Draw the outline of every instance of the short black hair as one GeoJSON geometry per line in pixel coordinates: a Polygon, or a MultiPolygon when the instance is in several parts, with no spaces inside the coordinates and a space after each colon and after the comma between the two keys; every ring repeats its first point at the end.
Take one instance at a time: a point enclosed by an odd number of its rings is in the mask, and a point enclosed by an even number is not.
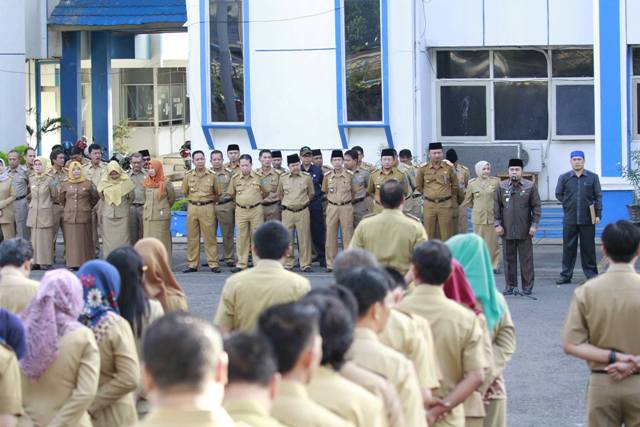
{"type": "Polygon", "coordinates": [[[263,259],[280,260],[285,254],[290,244],[290,231],[280,221],[274,220],[270,220],[260,225],[256,230],[252,238],[258,257],[263,259]]]}
{"type": "Polygon", "coordinates": [[[417,245],[412,256],[412,264],[416,267],[418,279],[423,283],[433,285],[442,285],[450,276],[452,269],[452,255],[448,247],[441,240],[430,240],[417,245]]]}
{"type": "Polygon", "coordinates": [[[361,155],[364,155],[364,151],[362,147],[360,146],[356,146],[352,147],[352,151],[353,150],[357,152],[361,155]]]}
{"type": "Polygon", "coordinates": [[[291,371],[295,366],[300,356],[307,347],[311,345],[314,338],[318,331],[319,314],[315,308],[298,302],[275,305],[265,310],[258,319],[258,331],[266,336],[270,342],[276,356],[279,372],[285,374],[291,371]]]}
{"type": "Polygon", "coordinates": [[[361,248],[348,248],[339,253],[334,260],[333,269],[334,278],[338,284],[342,284],[344,280],[344,275],[348,273],[352,268],[359,267],[378,267],[379,265],[374,255],[370,252],[361,248]]]}
{"type": "Polygon", "coordinates": [[[29,151],[33,151],[36,152],[36,149],[32,147],[28,146],[27,148],[26,146],[25,152],[24,150],[25,154],[29,151]]]}
{"type": "Polygon", "coordinates": [[[206,321],[184,312],[172,312],[154,321],[148,328],[143,339],[143,360],[148,371],[159,389],[166,389],[177,386],[185,386],[200,391],[214,371],[219,358],[223,351],[222,340],[218,331],[206,321]]]}
{"type": "Polygon", "coordinates": [[[328,294],[321,294],[317,292],[311,292],[303,298],[302,303],[310,305],[316,308],[319,313],[319,330],[322,337],[322,365],[331,365],[335,370],[339,370],[345,364],[345,355],[351,346],[353,339],[355,325],[354,319],[345,306],[336,296],[328,294]]]}
{"type": "Polygon", "coordinates": [[[307,295],[326,295],[338,298],[343,304],[351,316],[354,322],[358,320],[358,304],[352,292],[347,288],[342,285],[335,284],[327,286],[319,286],[311,289],[307,295]]]}
{"type": "Polygon", "coordinates": [[[195,157],[195,155],[199,154],[203,154],[201,155],[205,156],[205,153],[201,150],[197,150],[193,151],[191,156],[193,160],[195,157]]]}
{"type": "Polygon", "coordinates": [[[70,156],[80,155],[84,155],[83,151],[78,147],[77,146],[73,146],[70,151],[70,156]]]}
{"type": "Polygon", "coordinates": [[[259,158],[263,156],[262,155],[266,153],[271,154],[271,150],[267,149],[261,149],[259,152],[259,158]]]}
{"type": "Polygon", "coordinates": [[[223,152],[220,150],[219,150],[215,149],[217,150],[212,150],[210,153],[210,158],[215,154],[219,154],[224,158],[223,152]]]}
{"type": "Polygon", "coordinates": [[[136,158],[144,159],[143,158],[143,157],[142,153],[138,152],[133,152],[135,153],[132,153],[130,157],[131,159],[136,158]]]}
{"type": "Polygon", "coordinates": [[[351,149],[344,152],[344,156],[349,156],[351,159],[356,160],[359,158],[358,152],[356,150],[352,149],[351,149]]]}
{"type": "Polygon", "coordinates": [[[228,337],[224,340],[224,348],[229,357],[228,374],[229,383],[245,383],[259,385],[265,387],[269,385],[274,375],[278,372],[276,359],[271,345],[268,339],[262,335],[257,333],[238,332],[228,337]]]}
{"type": "Polygon", "coordinates": [[[90,155],[93,151],[98,150],[103,151],[103,147],[100,145],[96,143],[92,143],[88,148],[88,152],[90,155]]]}
{"type": "Polygon", "coordinates": [[[383,183],[380,189],[380,201],[384,208],[391,209],[395,209],[399,207],[404,199],[403,188],[400,182],[394,179],[390,179],[383,183]]]}
{"type": "Polygon", "coordinates": [[[20,237],[4,240],[0,245],[0,267],[11,266],[20,267],[27,261],[33,259],[33,249],[30,241],[20,237]]]}
{"type": "Polygon", "coordinates": [[[400,149],[399,156],[401,158],[412,158],[412,152],[408,149],[402,149],[401,151],[400,149]]]}
{"type": "Polygon", "coordinates": [[[252,159],[251,155],[247,154],[242,154],[239,158],[239,160],[237,161],[243,160],[247,160],[251,163],[252,163],[252,159]]]}
{"type": "Polygon", "coordinates": [[[393,290],[397,288],[407,289],[407,284],[405,278],[396,268],[389,266],[385,266],[384,269],[389,276],[391,280],[390,285],[390,290],[393,290]]]}
{"type": "Polygon", "coordinates": [[[382,268],[370,268],[356,267],[347,272],[344,276],[344,282],[340,284],[351,290],[358,304],[358,315],[360,318],[364,317],[374,303],[383,302],[389,292],[388,277],[382,268]]]}
{"type": "Polygon", "coordinates": [[[54,149],[50,154],[50,160],[52,163],[56,160],[58,156],[62,154],[63,155],[65,154],[63,149],[54,149]]]}
{"type": "Polygon", "coordinates": [[[626,220],[620,220],[616,222],[608,224],[603,231],[601,237],[602,243],[607,255],[613,262],[620,263],[630,263],[637,255],[638,248],[640,244],[640,231],[636,225],[626,220]]]}

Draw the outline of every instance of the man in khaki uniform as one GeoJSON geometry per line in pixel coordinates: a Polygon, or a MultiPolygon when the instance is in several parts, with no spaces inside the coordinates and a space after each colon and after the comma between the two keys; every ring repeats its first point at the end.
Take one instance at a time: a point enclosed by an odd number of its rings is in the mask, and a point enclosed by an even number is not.
{"type": "Polygon", "coordinates": [[[403,211],[412,215],[420,219],[423,217],[422,212],[422,195],[416,190],[416,178],[417,168],[412,164],[413,157],[411,151],[407,149],[402,149],[399,154],[399,160],[397,165],[398,169],[406,175],[408,180],[411,191],[411,194],[405,198],[405,205],[403,211]]]}
{"type": "Polygon", "coordinates": [[[240,171],[234,175],[228,188],[229,195],[234,199],[236,206],[235,214],[236,232],[236,243],[238,258],[237,266],[232,268],[232,272],[237,272],[247,268],[252,234],[264,221],[262,202],[271,189],[264,185],[262,179],[257,174],[252,171],[252,159],[250,155],[245,154],[240,157],[240,171]]]}
{"type": "MultiPolygon", "coordinates": [[[[465,193],[469,183],[470,175],[469,169],[465,166],[458,162],[458,156],[456,150],[452,148],[447,150],[446,155],[446,159],[453,165],[458,181],[459,191],[465,193]]],[[[468,232],[468,227],[467,206],[459,206],[458,211],[458,226],[457,233],[464,234],[468,232]]]]}
{"type": "MultiPolygon", "coordinates": [[[[0,420],[4,426],[16,426],[20,418],[24,416],[21,378],[22,378],[20,366],[14,349],[3,341],[0,341],[0,371],[2,374],[0,377],[0,420]]],[[[16,316],[15,321],[20,321],[16,316]]]]}
{"type": "Polygon", "coordinates": [[[259,154],[259,160],[262,167],[255,170],[256,174],[260,177],[264,186],[269,189],[269,193],[262,203],[265,222],[271,220],[281,220],[281,211],[280,200],[277,191],[280,175],[283,173],[272,167],[272,159],[270,150],[262,149],[259,154]]]}
{"type": "Polygon", "coordinates": [[[288,256],[291,249],[289,232],[283,224],[277,221],[270,221],[259,226],[254,234],[254,246],[255,252],[259,259],[254,267],[229,277],[225,284],[215,318],[214,323],[224,331],[229,332],[240,330],[247,331],[254,329],[259,315],[265,309],[273,305],[297,300],[303,297],[310,289],[310,284],[307,279],[297,274],[285,270],[282,264],[284,259],[288,256]]]}
{"type": "Polygon", "coordinates": [[[36,295],[38,290],[39,282],[29,279],[29,274],[31,270],[31,261],[33,257],[33,250],[29,241],[19,237],[5,240],[0,245],[0,307],[12,312],[18,314],[25,309],[36,295]]]}
{"type": "Polygon", "coordinates": [[[353,200],[352,201],[354,217],[354,229],[364,217],[372,212],[372,200],[367,194],[367,188],[370,177],[370,173],[366,170],[358,166],[358,152],[354,150],[349,150],[344,153],[344,165],[346,169],[353,173],[353,181],[357,189],[353,200]]]}
{"type": "Polygon", "coordinates": [[[283,157],[282,159],[282,152],[279,150],[273,150],[271,151],[272,157],[272,164],[273,168],[282,173],[288,172],[287,171],[287,169],[282,166],[283,157]]]}
{"type": "Polygon", "coordinates": [[[312,272],[311,259],[312,244],[310,226],[310,214],[308,206],[314,195],[313,181],[308,173],[301,171],[300,164],[300,157],[296,154],[287,156],[289,172],[284,174],[280,178],[278,189],[278,194],[282,202],[282,222],[288,229],[290,233],[291,251],[285,262],[285,268],[292,269],[294,264],[293,248],[297,234],[300,267],[302,272],[312,272]]]}
{"type": "Polygon", "coordinates": [[[389,149],[383,149],[381,153],[381,160],[382,168],[371,173],[367,189],[367,193],[374,198],[374,213],[379,213],[383,210],[380,200],[380,188],[388,180],[395,180],[402,184],[403,196],[408,196],[410,192],[408,180],[405,174],[401,172],[394,166],[396,162],[396,150],[387,148],[389,149]]]}
{"type": "Polygon", "coordinates": [[[351,148],[354,150],[358,153],[358,167],[368,171],[370,173],[372,173],[377,169],[375,165],[368,163],[364,161],[364,151],[362,147],[360,146],[355,146],[351,148]]]}
{"type": "MultiPolygon", "coordinates": [[[[102,147],[95,143],[90,145],[88,149],[89,153],[90,162],[84,166],[85,177],[92,182],[96,189],[99,184],[103,174],[106,170],[107,164],[102,161],[102,147]]],[[[96,256],[99,254],[100,249],[99,238],[102,232],[102,213],[103,201],[101,200],[92,208],[92,235],[95,248],[96,256]]]]}
{"type": "Polygon", "coordinates": [[[143,157],[140,152],[132,154],[130,162],[131,170],[127,173],[134,185],[133,198],[130,207],[129,225],[130,243],[132,246],[143,237],[143,218],[145,198],[144,180],[146,175],[143,166],[143,157]]]}
{"type": "Polygon", "coordinates": [[[490,366],[490,361],[486,361],[482,324],[476,315],[470,310],[445,296],[442,285],[451,273],[451,253],[445,244],[439,241],[428,241],[417,246],[413,254],[411,272],[417,287],[399,303],[398,310],[425,318],[430,324],[435,344],[436,355],[443,377],[435,397],[442,399],[432,407],[429,414],[430,420],[442,420],[435,425],[465,427],[465,419],[463,403],[483,382],[485,374],[484,370],[490,366]]]}
{"type": "Polygon", "coordinates": [[[223,167],[223,153],[219,150],[213,150],[210,155],[212,170],[215,175],[217,185],[220,192],[220,196],[216,202],[214,227],[217,235],[218,223],[221,229],[223,241],[224,259],[228,267],[235,267],[234,242],[235,205],[232,198],[228,192],[228,188],[234,173],[232,170],[223,167]]]}
{"type": "Polygon", "coordinates": [[[239,167],[240,149],[237,144],[229,144],[227,148],[227,157],[229,158],[229,162],[223,165],[225,169],[230,169],[234,173],[239,171],[239,167]]]}
{"type": "Polygon", "coordinates": [[[348,248],[353,234],[353,207],[352,202],[358,189],[358,187],[354,180],[353,173],[343,167],[343,154],[341,150],[333,150],[331,156],[332,169],[324,175],[322,187],[322,192],[326,195],[328,204],[326,212],[326,222],[327,232],[325,252],[328,272],[333,271],[333,261],[338,251],[338,228],[340,228],[342,239],[343,248],[348,248]]]}
{"type": "Polygon", "coordinates": [[[356,229],[350,247],[366,249],[372,253],[381,265],[394,267],[404,275],[409,269],[411,257],[415,246],[427,239],[427,234],[418,219],[408,216],[401,211],[404,202],[403,187],[397,180],[391,180],[384,183],[380,190],[380,199],[384,209],[381,213],[364,219],[356,229]]]}
{"type": "Polygon", "coordinates": [[[603,252],[611,261],[608,271],[576,288],[565,323],[563,333],[564,350],[568,354],[586,361],[591,372],[587,397],[588,426],[640,426],[640,371],[634,361],[634,356],[640,355],[640,340],[638,336],[637,314],[640,310],[640,279],[634,267],[639,254],[640,232],[635,225],[627,221],[620,221],[607,225],[602,234],[603,252]]]}
{"type": "Polygon", "coordinates": [[[258,334],[238,332],[224,340],[224,348],[229,357],[229,376],[225,391],[223,406],[237,425],[256,427],[284,427],[275,419],[270,416],[272,403],[275,398],[279,379],[277,371],[277,363],[270,344],[266,338],[258,334]]]}
{"type": "MultiPolygon", "coordinates": [[[[62,183],[68,179],[68,170],[64,167],[65,161],[65,157],[63,149],[54,149],[50,156],[52,167],[47,173],[51,178],[54,186],[59,189],[62,183]]],[[[60,202],[54,199],[53,206],[53,214],[54,218],[53,225],[53,234],[54,262],[55,264],[55,250],[57,238],[59,230],[63,230],[63,241],[64,239],[64,230],[63,215],[64,209],[60,202]]]]}
{"type": "Polygon", "coordinates": [[[153,410],[136,426],[141,427],[174,427],[178,425],[205,427],[216,427],[232,425],[232,421],[222,408],[222,403],[227,376],[228,358],[224,351],[221,337],[218,331],[205,321],[183,312],[172,312],[153,322],[145,333],[142,346],[143,354],[143,380],[145,388],[149,393],[153,410]]]}
{"type": "Polygon", "coordinates": [[[218,259],[216,230],[214,226],[215,210],[214,204],[220,192],[217,185],[214,173],[206,169],[204,152],[198,150],[193,152],[192,159],[196,169],[186,173],[182,183],[182,192],[188,200],[187,221],[187,268],[182,272],[187,273],[196,272],[199,264],[200,254],[200,236],[203,235],[206,261],[212,272],[221,273],[218,259]]]}
{"type": "Polygon", "coordinates": [[[446,241],[457,232],[457,223],[455,219],[458,211],[458,202],[464,198],[464,193],[460,192],[457,176],[453,167],[442,159],[443,155],[442,144],[438,143],[429,143],[429,161],[421,164],[417,171],[416,182],[416,188],[424,196],[424,224],[427,234],[432,238],[439,237],[442,241],[446,241]],[[439,230],[439,236],[435,233],[439,230]]]}

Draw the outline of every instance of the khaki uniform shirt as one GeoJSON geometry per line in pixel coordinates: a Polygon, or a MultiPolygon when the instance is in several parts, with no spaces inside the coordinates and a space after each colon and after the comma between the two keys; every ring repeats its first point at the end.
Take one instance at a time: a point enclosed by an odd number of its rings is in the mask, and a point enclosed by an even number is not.
{"type": "Polygon", "coordinates": [[[88,179],[79,183],[71,183],[68,181],[63,182],[59,195],[59,199],[64,208],[64,222],[75,224],[91,222],[91,214],[92,208],[96,205],[99,200],[99,196],[94,185],[88,179]]]}
{"type": "Polygon", "coordinates": [[[351,423],[343,419],[311,400],[304,385],[300,383],[285,379],[282,379],[279,386],[279,393],[273,404],[271,412],[272,416],[285,425],[291,427],[354,427],[351,423]]]}
{"type": "Polygon", "coordinates": [[[0,344],[0,414],[18,416],[22,414],[22,393],[20,372],[20,368],[14,351],[5,345],[0,344]]]}
{"type": "Polygon", "coordinates": [[[15,267],[9,266],[5,266],[0,275],[0,307],[5,309],[17,315],[26,308],[35,296],[37,294],[39,283],[26,277],[15,267]]]}
{"type": "Polygon", "coordinates": [[[420,243],[427,240],[427,234],[419,219],[407,216],[400,209],[384,209],[381,213],[363,219],[355,230],[350,246],[365,249],[373,253],[381,265],[394,267],[404,275],[409,269],[412,255],[415,247],[420,243]]]}
{"type": "Polygon", "coordinates": [[[309,280],[298,274],[285,270],[283,266],[279,261],[264,259],[260,259],[254,267],[230,276],[225,283],[215,318],[213,323],[229,331],[241,330],[250,331],[255,327],[259,316],[264,309],[276,304],[296,301],[303,297],[310,289],[310,284],[309,280]]]}
{"type": "Polygon", "coordinates": [[[159,200],[158,197],[159,188],[146,188],[143,194],[144,196],[143,200],[144,204],[143,213],[143,219],[146,221],[169,221],[171,218],[171,208],[176,199],[175,192],[172,182],[166,180],[164,193],[159,200]]]}
{"type": "Polygon", "coordinates": [[[416,175],[416,189],[429,201],[446,199],[449,198],[446,202],[440,202],[437,206],[444,207],[457,207],[459,202],[461,202],[464,196],[464,192],[460,190],[457,174],[453,166],[447,162],[443,161],[437,167],[431,162],[427,162],[420,165],[416,175]]]}
{"type": "Polygon", "coordinates": [[[220,193],[220,191],[217,185],[215,175],[207,169],[201,171],[191,170],[185,176],[182,183],[182,193],[187,197],[189,201],[198,202],[203,202],[214,201],[220,193]]]}
{"type": "Polygon", "coordinates": [[[51,168],[47,173],[48,175],[52,177],[55,187],[59,187],[61,183],[68,180],[68,171],[65,167],[60,170],[56,170],[55,168],[51,168]]]}
{"type": "Polygon", "coordinates": [[[11,177],[11,182],[14,188],[16,197],[17,198],[23,197],[27,195],[29,187],[29,176],[27,171],[25,167],[20,165],[15,169],[7,168],[8,175],[11,177]]]}
{"type": "MultiPolygon", "coordinates": [[[[563,330],[563,337],[565,342],[575,345],[586,343],[605,349],[611,349],[628,354],[640,355],[640,341],[638,337],[638,328],[637,315],[640,311],[640,277],[631,264],[611,264],[606,272],[576,288],[568,313],[563,330]]],[[[596,370],[604,369],[608,365],[588,361],[589,369],[596,370]]]]}
{"type": "Polygon", "coordinates": [[[356,190],[355,199],[362,199],[366,198],[367,194],[367,190],[370,177],[370,172],[365,169],[358,167],[353,172],[354,179],[353,179],[356,190]]]}
{"type": "Polygon", "coordinates": [[[84,165],[85,177],[93,183],[96,188],[97,188],[99,184],[102,177],[102,174],[106,172],[107,164],[101,161],[98,166],[95,166],[90,162],[84,165]]]}
{"type": "Polygon", "coordinates": [[[260,168],[254,172],[261,178],[261,182],[264,187],[268,189],[268,194],[266,198],[262,202],[267,204],[280,201],[277,191],[279,180],[281,173],[272,168],[267,173],[260,168]]]}
{"type": "Polygon", "coordinates": [[[283,425],[274,418],[271,417],[268,410],[255,402],[250,400],[237,400],[225,400],[223,406],[234,422],[238,425],[246,425],[252,427],[283,427],[283,425]]]}
{"type": "Polygon", "coordinates": [[[308,205],[314,196],[314,189],[313,182],[310,175],[307,173],[302,171],[298,174],[286,173],[281,176],[278,188],[278,193],[282,201],[283,206],[293,209],[299,209],[306,205],[308,205]]]}
{"type": "Polygon", "coordinates": [[[29,208],[26,225],[31,228],[48,228],[53,227],[54,223],[53,212],[53,203],[58,197],[57,187],[55,186],[51,177],[45,174],[42,179],[36,179],[34,174],[30,180],[29,208]]]}
{"type": "Polygon", "coordinates": [[[232,197],[228,194],[229,185],[234,174],[233,170],[226,168],[221,168],[219,171],[213,170],[212,171],[215,175],[216,182],[220,193],[218,203],[226,202],[232,200],[232,197]]]}
{"type": "Polygon", "coordinates": [[[494,195],[500,183],[498,177],[490,177],[485,180],[475,178],[470,181],[467,188],[463,205],[472,209],[472,223],[475,224],[494,225],[494,195]]]}
{"type": "Polygon", "coordinates": [[[330,203],[339,204],[346,204],[351,202],[354,194],[358,191],[358,185],[355,183],[353,173],[344,168],[338,173],[334,170],[329,171],[324,176],[322,186],[322,192],[326,194],[327,199],[330,203]]]}
{"type": "Polygon", "coordinates": [[[233,162],[228,162],[224,164],[223,165],[224,168],[229,170],[234,174],[240,171],[240,166],[239,162],[231,163],[233,162]]]}
{"type": "Polygon", "coordinates": [[[134,184],[134,188],[132,204],[137,205],[143,205],[145,201],[145,189],[143,184],[145,177],[145,171],[141,170],[135,174],[132,170],[128,172],[128,174],[134,184]]]}
{"type": "Polygon", "coordinates": [[[221,408],[217,411],[197,410],[195,409],[191,410],[163,407],[155,408],[141,421],[134,425],[138,427],[174,427],[178,426],[199,427],[231,427],[235,425],[226,412],[221,408]]]}
{"type": "Polygon", "coordinates": [[[262,178],[252,171],[249,175],[243,175],[240,171],[234,175],[228,188],[228,192],[234,199],[237,205],[247,207],[261,204],[263,200],[263,196],[269,193],[270,188],[262,182],[262,178]]]}
{"type": "Polygon", "coordinates": [[[335,371],[329,366],[320,366],[316,371],[311,381],[307,386],[307,390],[311,399],[317,403],[358,427],[379,427],[388,425],[384,410],[383,402],[364,388],[348,380],[335,371]]]}
{"type": "Polygon", "coordinates": [[[13,204],[15,200],[16,196],[15,189],[10,178],[4,181],[0,181],[0,224],[13,224],[15,219],[13,204]]]}
{"type": "Polygon", "coordinates": [[[354,340],[347,354],[347,359],[351,360],[357,364],[384,377],[394,385],[400,397],[407,425],[414,427],[426,426],[426,414],[423,407],[422,395],[416,373],[412,364],[405,356],[382,343],[374,331],[366,328],[356,327],[354,333],[354,340]]]}
{"type": "Polygon", "coordinates": [[[470,173],[469,169],[465,166],[459,163],[455,163],[454,168],[458,181],[459,188],[463,191],[468,187],[470,177],[470,173]]]}
{"type": "MultiPolygon", "coordinates": [[[[419,285],[399,303],[398,309],[423,317],[429,321],[434,338],[436,355],[443,375],[440,389],[436,394],[441,397],[445,397],[464,377],[466,373],[478,369],[489,368],[490,362],[485,359],[484,335],[481,322],[472,311],[445,296],[442,286],[419,285]]],[[[462,405],[458,405],[446,419],[449,425],[464,426],[464,410],[462,405]]]]}
{"type": "MultiPolygon", "coordinates": [[[[511,360],[516,348],[516,338],[515,327],[508,306],[504,300],[504,296],[498,293],[496,296],[501,300],[505,310],[503,315],[498,324],[495,328],[492,334],[492,350],[493,358],[490,379],[490,383],[496,379],[501,377],[507,363],[511,360]]],[[[499,396],[504,398],[506,395],[499,396]]]]}
{"type": "Polygon", "coordinates": [[[358,166],[358,167],[363,169],[369,172],[370,174],[377,170],[377,167],[374,165],[370,163],[362,161],[358,166]]]}
{"type": "Polygon", "coordinates": [[[406,175],[396,168],[394,166],[388,173],[381,169],[371,173],[368,184],[367,193],[373,196],[376,203],[380,204],[380,187],[388,180],[394,179],[402,184],[405,197],[409,195],[410,193],[409,183],[406,175]]]}

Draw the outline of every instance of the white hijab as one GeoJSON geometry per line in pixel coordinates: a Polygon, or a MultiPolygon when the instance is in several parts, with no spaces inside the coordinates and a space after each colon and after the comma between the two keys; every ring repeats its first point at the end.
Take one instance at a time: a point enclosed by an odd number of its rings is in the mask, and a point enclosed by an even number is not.
{"type": "Polygon", "coordinates": [[[475,165],[475,170],[476,174],[479,179],[487,179],[482,176],[482,171],[485,166],[488,165],[490,166],[490,163],[486,161],[483,160],[478,162],[475,165]]]}

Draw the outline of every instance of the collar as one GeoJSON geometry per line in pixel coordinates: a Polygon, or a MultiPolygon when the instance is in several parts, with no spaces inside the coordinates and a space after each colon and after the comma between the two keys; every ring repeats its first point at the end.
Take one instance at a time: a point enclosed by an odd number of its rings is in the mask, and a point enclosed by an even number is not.
{"type": "Polygon", "coordinates": [[[251,413],[260,415],[262,417],[270,417],[269,411],[254,401],[246,399],[233,399],[224,401],[223,406],[225,410],[231,414],[236,413],[251,413]]]}
{"type": "Polygon", "coordinates": [[[259,259],[256,264],[255,266],[257,267],[264,268],[273,268],[284,269],[284,268],[281,262],[277,260],[267,259],[259,259]]]}
{"type": "Polygon", "coordinates": [[[331,365],[322,365],[318,367],[314,373],[314,378],[329,378],[335,376],[333,375],[338,375],[334,369],[329,366],[331,365]]]}
{"type": "Polygon", "coordinates": [[[262,174],[267,175],[274,173],[274,169],[272,166],[268,171],[264,171],[264,170],[262,167],[258,169],[262,174]]]}
{"type": "Polygon", "coordinates": [[[299,382],[286,379],[283,378],[279,385],[279,393],[281,396],[294,397],[309,399],[307,390],[304,384],[299,382]]]}
{"type": "Polygon", "coordinates": [[[399,208],[391,209],[387,208],[383,208],[383,209],[380,213],[380,214],[389,215],[404,216],[404,215],[403,211],[399,208]]]}
{"type": "Polygon", "coordinates": [[[136,175],[140,175],[140,174],[144,175],[144,170],[141,169],[140,171],[136,172],[132,170],[130,171],[130,175],[132,176],[136,175]]]}
{"type": "MultiPolygon", "coordinates": [[[[586,176],[590,173],[585,169],[584,168],[581,176],[586,176]]],[[[572,169],[570,173],[571,175],[578,178],[578,176],[574,170],[572,169]]]]}
{"type": "Polygon", "coordinates": [[[377,334],[372,330],[368,328],[360,327],[356,327],[354,331],[354,339],[358,339],[372,341],[379,341],[379,338],[377,334]]]}
{"type": "Polygon", "coordinates": [[[611,263],[607,270],[607,272],[631,272],[635,273],[636,271],[634,265],[630,263],[611,263]]]}
{"type": "Polygon", "coordinates": [[[182,409],[167,407],[155,407],[148,416],[148,420],[161,420],[175,425],[184,424],[184,420],[188,420],[188,424],[197,425],[217,425],[216,421],[218,417],[216,415],[213,411],[194,409],[182,409]]]}
{"type": "Polygon", "coordinates": [[[446,298],[444,291],[444,286],[435,286],[426,284],[422,284],[414,287],[413,291],[410,293],[413,295],[429,295],[427,296],[446,298]]]}
{"type": "Polygon", "coordinates": [[[429,163],[429,167],[433,169],[438,169],[443,167],[443,162],[441,161],[437,167],[433,162],[430,161],[429,163]]]}
{"type": "Polygon", "coordinates": [[[392,167],[388,173],[384,171],[385,170],[381,168],[380,171],[381,174],[384,175],[391,175],[395,173],[396,169],[395,167],[392,167]]]}
{"type": "Polygon", "coordinates": [[[240,172],[240,178],[243,179],[251,179],[255,177],[256,176],[254,172],[253,171],[249,173],[251,174],[245,175],[241,173],[243,172],[240,172]]]}
{"type": "Polygon", "coordinates": [[[1,271],[2,276],[10,276],[19,277],[23,279],[29,277],[26,277],[22,271],[18,268],[14,266],[6,265],[8,266],[3,267],[1,271]]]}
{"type": "Polygon", "coordinates": [[[201,171],[199,171],[196,169],[193,170],[195,175],[197,176],[201,176],[205,175],[209,173],[208,169],[206,167],[201,171]]]}

